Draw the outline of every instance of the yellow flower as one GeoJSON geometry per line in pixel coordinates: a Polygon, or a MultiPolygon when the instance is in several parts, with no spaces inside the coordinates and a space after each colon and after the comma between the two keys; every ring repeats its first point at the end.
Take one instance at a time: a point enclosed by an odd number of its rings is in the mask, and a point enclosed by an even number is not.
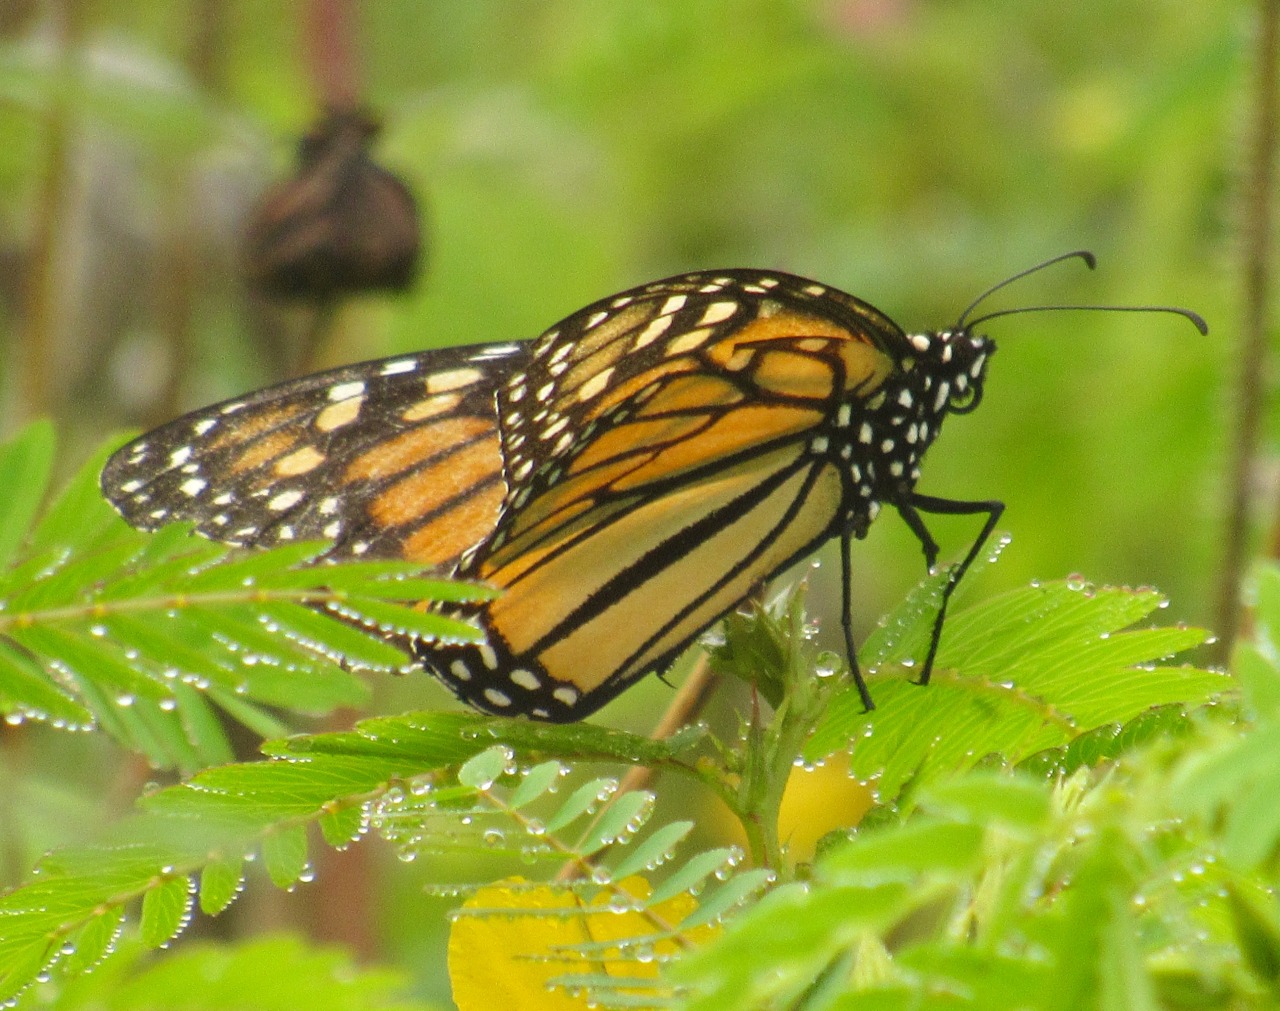
{"type": "MultiPolygon", "coordinates": [[[[531,887],[516,877],[479,890],[466,901],[454,922],[449,939],[448,962],[454,1000],[460,1011],[584,1011],[589,1005],[587,995],[549,986],[549,981],[561,975],[605,975],[650,981],[658,979],[658,959],[680,951],[678,941],[666,939],[643,945],[643,955],[634,950],[593,950],[591,959],[563,949],[612,941],[624,942],[663,932],[653,919],[674,928],[698,907],[693,897],[679,895],[651,909],[652,917],[637,911],[616,912],[618,894],[603,890],[588,904],[570,889],[545,885],[531,887]]],[[[652,892],[647,880],[634,876],[617,885],[629,896],[643,900],[652,892]]],[[[699,927],[682,934],[689,943],[703,943],[718,932],[718,927],[699,927]]]]}

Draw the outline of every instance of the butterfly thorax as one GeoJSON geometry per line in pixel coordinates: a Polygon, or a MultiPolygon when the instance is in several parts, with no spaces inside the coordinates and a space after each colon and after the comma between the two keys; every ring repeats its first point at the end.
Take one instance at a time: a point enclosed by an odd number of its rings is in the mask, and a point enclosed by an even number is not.
{"type": "Polygon", "coordinates": [[[891,374],[874,394],[841,404],[833,418],[830,431],[815,438],[812,449],[835,455],[846,463],[851,500],[846,504],[852,531],[861,538],[882,504],[902,502],[910,495],[921,474],[920,465],[925,452],[938,435],[947,414],[971,412],[981,400],[987,362],[996,348],[990,339],[961,330],[906,335],[905,340],[912,352],[900,358],[891,374]]]}

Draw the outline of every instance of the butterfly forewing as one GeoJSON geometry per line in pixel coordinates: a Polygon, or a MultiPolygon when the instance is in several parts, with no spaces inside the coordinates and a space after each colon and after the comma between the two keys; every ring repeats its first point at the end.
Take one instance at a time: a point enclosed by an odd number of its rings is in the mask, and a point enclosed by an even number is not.
{"type": "Polygon", "coordinates": [[[427,646],[424,657],[469,700],[486,708],[563,719],[584,715],[686,647],[693,638],[770,578],[839,530],[849,483],[822,432],[829,424],[853,425],[838,405],[874,393],[895,365],[889,350],[902,333],[867,305],[820,302],[820,287],[779,273],[729,272],[675,278],[628,292],[577,313],[538,341],[527,373],[512,376],[500,397],[512,489],[497,533],[479,549],[467,572],[504,589],[480,616],[490,638],[485,651],[427,646]]]}
{"type": "Polygon", "coordinates": [[[121,448],[109,461],[102,478],[103,491],[130,523],[148,530],[178,520],[192,521],[203,535],[232,544],[269,545],[289,540],[324,539],[334,542],[333,556],[407,558],[447,572],[464,552],[491,535],[506,491],[495,392],[510,372],[523,366],[528,345],[502,344],[442,350],[363,363],[283,384],[182,417],[121,448]]]}

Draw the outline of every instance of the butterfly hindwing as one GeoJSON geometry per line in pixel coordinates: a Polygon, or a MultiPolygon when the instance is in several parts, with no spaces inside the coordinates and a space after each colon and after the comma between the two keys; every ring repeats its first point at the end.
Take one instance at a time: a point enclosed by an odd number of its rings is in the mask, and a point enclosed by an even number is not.
{"type": "Polygon", "coordinates": [[[148,530],[178,520],[193,522],[204,536],[231,544],[270,545],[289,540],[326,539],[335,542],[332,554],[411,559],[447,572],[464,552],[491,535],[506,490],[495,398],[496,389],[525,359],[527,345],[497,344],[432,351],[364,363],[284,383],[180,418],[126,445],[110,459],[101,477],[104,493],[131,524],[148,530]]]}

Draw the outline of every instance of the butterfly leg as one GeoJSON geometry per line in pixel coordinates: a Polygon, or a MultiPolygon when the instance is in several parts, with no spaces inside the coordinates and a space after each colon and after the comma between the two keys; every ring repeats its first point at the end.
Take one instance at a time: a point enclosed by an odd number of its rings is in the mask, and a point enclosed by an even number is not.
{"type": "Polygon", "coordinates": [[[850,671],[866,711],[874,710],[875,706],[858,664],[852,628],[851,548],[856,531],[847,528],[842,532],[841,541],[842,583],[842,626],[848,663],[850,671]]]}
{"type": "Polygon", "coordinates": [[[929,646],[918,683],[925,686],[929,682],[943,627],[950,597],[991,534],[1004,510],[1004,503],[998,500],[980,501],[957,501],[913,493],[904,501],[896,505],[899,513],[921,543],[929,570],[933,570],[938,552],[938,546],[923,522],[920,512],[938,515],[968,515],[987,514],[986,522],[964,558],[950,570],[942,590],[942,598],[931,633],[929,646]]]}

